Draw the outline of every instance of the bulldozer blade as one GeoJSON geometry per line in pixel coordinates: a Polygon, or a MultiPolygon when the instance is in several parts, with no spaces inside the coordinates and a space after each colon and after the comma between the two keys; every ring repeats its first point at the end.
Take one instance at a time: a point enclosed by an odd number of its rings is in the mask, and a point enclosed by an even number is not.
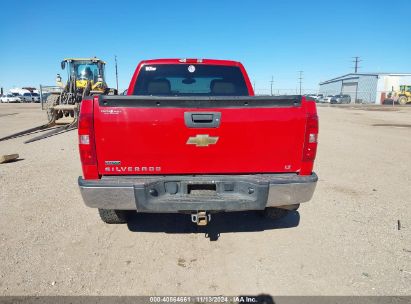
{"type": "Polygon", "coordinates": [[[26,144],[30,143],[43,139],[57,135],[76,129],[77,129],[77,120],[76,120],[71,123],[72,124],[62,126],[54,129],[49,132],[43,134],[30,139],[24,142],[26,144]]]}
{"type": "Polygon", "coordinates": [[[0,141],[3,141],[26,135],[28,135],[37,131],[38,131],[52,127],[55,125],[55,121],[53,120],[45,124],[32,128],[22,131],[18,132],[2,138],[0,138],[0,141]]]}

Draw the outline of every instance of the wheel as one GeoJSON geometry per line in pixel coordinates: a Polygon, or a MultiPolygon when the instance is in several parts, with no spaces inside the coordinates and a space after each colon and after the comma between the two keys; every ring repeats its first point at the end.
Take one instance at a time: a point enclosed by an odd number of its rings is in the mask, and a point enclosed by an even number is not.
{"type": "Polygon", "coordinates": [[[91,89],[91,83],[92,82],[88,81],[86,86],[83,90],[82,96],[82,100],[86,99],[85,98],[86,95],[87,97],[90,93],[91,89]]]}
{"type": "Polygon", "coordinates": [[[405,96],[400,96],[398,99],[398,103],[401,105],[405,105],[408,101],[407,97],[405,96]]]}
{"type": "Polygon", "coordinates": [[[286,216],[289,212],[289,210],[278,208],[273,207],[269,207],[264,210],[264,217],[275,220],[278,220],[286,216]]]}
{"type": "Polygon", "coordinates": [[[263,215],[267,218],[273,219],[274,220],[278,220],[284,217],[290,213],[291,211],[295,211],[299,209],[300,204],[294,204],[296,205],[291,205],[290,204],[289,209],[277,208],[273,207],[269,207],[265,208],[263,215]]]}
{"type": "Polygon", "coordinates": [[[56,94],[50,94],[47,98],[45,103],[44,105],[46,112],[48,120],[49,121],[51,121],[53,118],[54,114],[52,108],[56,105],[58,104],[59,99],[60,95],[56,94]]]}
{"type": "Polygon", "coordinates": [[[105,223],[110,224],[122,224],[127,223],[127,219],[128,211],[126,210],[103,209],[102,209],[98,209],[100,217],[105,223]]]}

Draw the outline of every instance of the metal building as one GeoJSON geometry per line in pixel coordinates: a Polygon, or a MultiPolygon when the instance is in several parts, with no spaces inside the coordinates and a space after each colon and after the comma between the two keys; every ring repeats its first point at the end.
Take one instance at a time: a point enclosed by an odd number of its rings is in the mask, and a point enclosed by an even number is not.
{"type": "Polygon", "coordinates": [[[341,94],[346,94],[351,96],[351,103],[373,103],[380,104],[385,98],[388,93],[393,90],[398,91],[400,85],[411,85],[411,73],[351,73],[319,83],[320,86],[319,93],[325,96],[341,94]]]}

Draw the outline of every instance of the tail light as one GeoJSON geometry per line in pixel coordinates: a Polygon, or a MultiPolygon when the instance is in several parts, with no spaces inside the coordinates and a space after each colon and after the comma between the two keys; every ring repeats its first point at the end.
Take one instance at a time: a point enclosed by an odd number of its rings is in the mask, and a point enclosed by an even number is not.
{"type": "Polygon", "coordinates": [[[179,59],[179,62],[184,63],[202,63],[203,61],[203,59],[186,58],[185,58],[181,58],[183,59],[179,59]]]}
{"type": "Polygon", "coordinates": [[[309,114],[307,118],[304,147],[303,156],[303,160],[304,162],[309,161],[314,161],[316,154],[318,138],[318,116],[315,114],[309,114]]]}
{"type": "Polygon", "coordinates": [[[83,100],[81,104],[78,127],[80,160],[81,160],[83,172],[84,179],[98,179],[99,177],[98,173],[96,152],[95,145],[94,134],[93,111],[93,100],[83,100]]]}
{"type": "Polygon", "coordinates": [[[303,153],[302,160],[303,164],[299,174],[304,175],[308,175],[312,173],[313,163],[315,159],[317,150],[318,138],[318,116],[315,114],[308,114],[307,118],[305,135],[303,153]]]}

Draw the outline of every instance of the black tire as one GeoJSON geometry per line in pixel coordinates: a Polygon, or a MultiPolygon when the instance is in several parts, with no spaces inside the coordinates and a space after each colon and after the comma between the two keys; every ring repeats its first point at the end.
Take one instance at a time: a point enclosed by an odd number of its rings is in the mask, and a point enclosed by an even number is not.
{"type": "Polygon", "coordinates": [[[283,218],[291,212],[294,211],[298,210],[300,204],[295,204],[292,209],[285,209],[281,208],[269,207],[265,208],[264,213],[264,217],[275,220],[278,220],[283,218]]]}
{"type": "Polygon", "coordinates": [[[122,224],[127,223],[127,219],[128,211],[126,210],[120,210],[106,209],[102,209],[98,209],[100,217],[102,221],[108,224],[122,224]]]}
{"type": "Polygon", "coordinates": [[[48,121],[51,121],[53,118],[53,111],[50,109],[54,106],[57,105],[60,97],[60,95],[56,94],[50,94],[47,98],[45,104],[44,103],[44,108],[46,111],[48,121]]]}
{"type": "Polygon", "coordinates": [[[398,99],[398,103],[401,105],[405,105],[408,101],[407,97],[405,96],[400,96],[398,99]]]}
{"type": "Polygon", "coordinates": [[[289,210],[278,208],[273,207],[269,207],[264,210],[264,217],[274,220],[278,220],[285,217],[289,212],[289,210]]]}

